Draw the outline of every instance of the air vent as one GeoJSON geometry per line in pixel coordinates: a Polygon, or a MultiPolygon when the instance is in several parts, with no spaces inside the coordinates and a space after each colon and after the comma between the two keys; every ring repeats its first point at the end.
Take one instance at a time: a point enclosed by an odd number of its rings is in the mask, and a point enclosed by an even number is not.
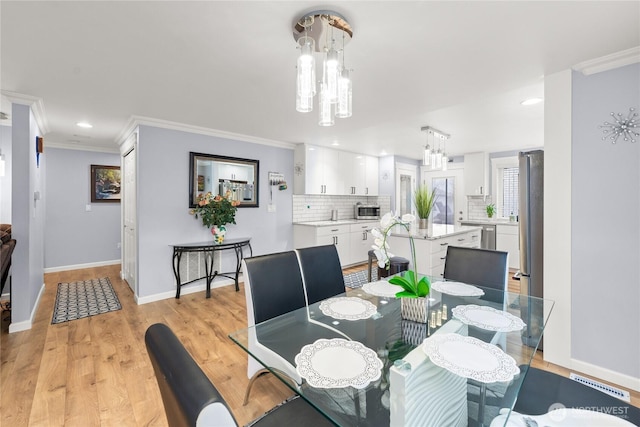
{"type": "Polygon", "coordinates": [[[622,400],[626,402],[630,403],[630,396],[629,392],[611,386],[576,374],[574,373],[570,373],[570,379],[600,391],[614,397],[622,400]]]}

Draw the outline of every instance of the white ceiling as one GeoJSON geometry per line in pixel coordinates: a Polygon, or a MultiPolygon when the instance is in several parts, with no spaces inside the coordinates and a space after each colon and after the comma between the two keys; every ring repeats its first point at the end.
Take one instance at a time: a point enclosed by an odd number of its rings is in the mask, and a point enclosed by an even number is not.
{"type": "Polygon", "coordinates": [[[336,141],[343,149],[377,155],[382,152],[419,159],[426,136],[419,127],[429,125],[453,135],[446,149],[451,156],[476,151],[499,151],[543,146],[543,104],[525,108],[518,103],[524,99],[543,95],[543,76],[567,69],[584,61],[640,46],[640,1],[499,2],[403,1],[368,2],[200,1],[72,1],[16,2],[1,0],[1,89],[42,98],[50,132],[44,136],[47,145],[87,147],[117,151],[116,139],[132,116],[149,117],[277,141],[329,145],[336,141]],[[319,9],[332,9],[345,16],[354,29],[354,37],[345,52],[346,63],[352,69],[354,112],[351,119],[336,119],[335,127],[319,127],[317,113],[302,114],[295,111],[295,68],[297,53],[291,25],[304,13],[319,9]],[[92,123],[94,129],[84,130],[74,125],[83,119],[92,123]]]}

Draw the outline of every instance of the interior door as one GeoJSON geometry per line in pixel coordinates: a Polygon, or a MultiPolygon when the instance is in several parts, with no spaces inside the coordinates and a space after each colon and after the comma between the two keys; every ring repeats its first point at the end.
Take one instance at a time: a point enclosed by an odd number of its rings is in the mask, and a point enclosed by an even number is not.
{"type": "Polygon", "coordinates": [[[437,207],[434,208],[433,224],[459,224],[459,221],[466,219],[467,206],[463,180],[463,170],[450,167],[447,171],[436,171],[424,170],[422,182],[427,184],[429,189],[436,188],[438,193],[437,207]]]}
{"type": "Polygon", "coordinates": [[[125,155],[123,161],[123,197],[122,201],[123,205],[123,258],[122,267],[124,280],[128,283],[135,295],[137,295],[136,282],[137,250],[136,249],[137,244],[136,237],[136,153],[134,148],[125,155]]]}
{"type": "Polygon", "coordinates": [[[398,163],[396,165],[396,200],[395,212],[401,216],[408,213],[415,215],[415,210],[413,202],[413,198],[416,186],[416,168],[415,166],[398,163]]]}

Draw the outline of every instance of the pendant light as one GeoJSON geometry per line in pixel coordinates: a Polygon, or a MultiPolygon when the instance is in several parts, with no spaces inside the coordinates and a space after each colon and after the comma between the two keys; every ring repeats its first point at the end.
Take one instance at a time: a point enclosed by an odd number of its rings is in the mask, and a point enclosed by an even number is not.
{"type": "Polygon", "coordinates": [[[305,113],[313,111],[314,98],[318,95],[319,119],[319,126],[332,126],[335,122],[334,117],[347,118],[352,116],[352,83],[350,72],[344,65],[344,47],[350,41],[353,34],[350,24],[340,15],[332,11],[318,11],[307,14],[298,20],[294,27],[294,37],[300,50],[297,63],[296,110],[305,113]],[[316,93],[316,65],[315,56],[322,54],[322,78],[320,82],[320,90],[316,93]],[[335,44],[339,36],[342,40],[341,48],[335,44]],[[343,55],[340,62],[340,51],[343,55]]]}
{"type": "Polygon", "coordinates": [[[431,170],[441,170],[446,171],[448,167],[447,163],[448,161],[448,157],[446,153],[446,142],[450,137],[450,135],[429,126],[422,126],[421,131],[427,132],[427,143],[424,149],[423,156],[423,166],[429,166],[431,170]],[[429,136],[431,136],[433,143],[432,147],[429,145],[429,136]],[[437,140],[437,148],[436,145],[436,138],[437,140]]]}

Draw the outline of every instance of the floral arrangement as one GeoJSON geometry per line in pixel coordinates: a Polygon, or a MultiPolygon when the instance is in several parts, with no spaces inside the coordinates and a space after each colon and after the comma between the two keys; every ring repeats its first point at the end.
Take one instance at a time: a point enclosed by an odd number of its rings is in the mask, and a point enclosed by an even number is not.
{"type": "Polygon", "coordinates": [[[218,226],[223,226],[229,223],[235,224],[235,216],[237,207],[241,202],[231,200],[232,194],[228,190],[224,196],[216,195],[214,196],[210,191],[205,194],[199,194],[196,199],[197,205],[195,208],[190,210],[190,214],[202,220],[203,226],[207,227],[218,226]]]}
{"type": "MultiPolygon", "coordinates": [[[[412,214],[406,214],[400,217],[390,212],[383,216],[380,222],[380,229],[376,228],[372,229],[372,234],[375,239],[372,247],[376,256],[380,268],[389,268],[389,259],[395,255],[389,252],[389,246],[387,238],[391,230],[398,225],[403,227],[410,233],[409,225],[416,219],[412,214]]],[[[416,262],[415,247],[413,236],[409,235],[413,265],[415,271],[411,270],[406,271],[404,276],[395,276],[390,279],[389,283],[400,286],[404,289],[397,293],[395,297],[402,298],[411,298],[426,297],[430,291],[430,282],[426,276],[418,280],[417,266],[416,262]]]]}

